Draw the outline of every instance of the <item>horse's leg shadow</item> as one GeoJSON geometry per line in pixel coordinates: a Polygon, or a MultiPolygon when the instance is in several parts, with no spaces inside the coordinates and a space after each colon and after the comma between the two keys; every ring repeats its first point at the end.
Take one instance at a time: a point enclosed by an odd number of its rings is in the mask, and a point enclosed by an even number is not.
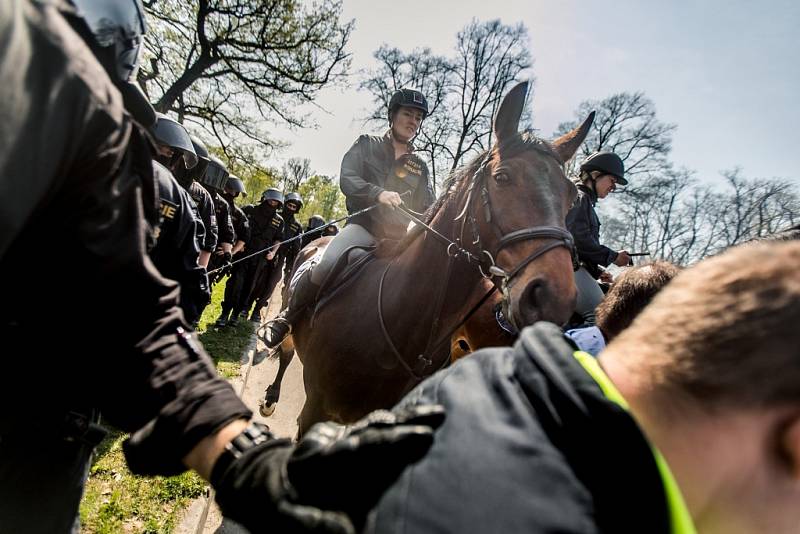
{"type": "Polygon", "coordinates": [[[274,412],[280,396],[281,383],[286,370],[290,364],[294,355],[294,348],[291,342],[284,342],[276,348],[273,354],[277,355],[279,359],[279,367],[274,381],[266,388],[264,397],[259,404],[259,411],[262,416],[267,417],[271,416],[274,412]]]}

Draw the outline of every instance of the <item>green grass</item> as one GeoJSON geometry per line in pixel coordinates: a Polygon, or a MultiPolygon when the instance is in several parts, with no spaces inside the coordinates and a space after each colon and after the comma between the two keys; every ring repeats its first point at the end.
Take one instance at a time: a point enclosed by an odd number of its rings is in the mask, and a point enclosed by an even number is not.
{"type": "MultiPolygon", "coordinates": [[[[82,534],[145,533],[169,533],[173,531],[183,511],[193,499],[203,495],[208,485],[195,473],[187,473],[174,477],[141,477],[131,474],[125,463],[121,445],[127,435],[113,430],[106,439],[98,446],[80,507],[82,534]]],[[[214,361],[221,376],[228,378],[240,376],[241,368],[241,358],[253,332],[253,324],[243,320],[238,327],[217,330],[212,325],[220,313],[220,306],[224,293],[225,280],[215,286],[211,302],[204,312],[199,324],[199,338],[214,361]]]]}

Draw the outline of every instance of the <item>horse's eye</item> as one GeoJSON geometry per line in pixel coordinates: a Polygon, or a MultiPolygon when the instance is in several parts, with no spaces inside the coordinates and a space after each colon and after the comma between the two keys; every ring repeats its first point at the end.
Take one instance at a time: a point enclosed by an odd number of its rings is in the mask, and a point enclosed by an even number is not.
{"type": "Polygon", "coordinates": [[[504,185],[510,182],[510,177],[504,172],[500,172],[494,175],[494,177],[495,181],[500,185],[504,185]]]}

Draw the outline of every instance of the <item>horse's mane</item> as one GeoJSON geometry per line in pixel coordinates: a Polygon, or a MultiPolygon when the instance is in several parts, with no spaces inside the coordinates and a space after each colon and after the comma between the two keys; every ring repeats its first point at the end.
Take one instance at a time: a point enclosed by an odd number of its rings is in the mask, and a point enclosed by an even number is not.
{"type": "MultiPolygon", "coordinates": [[[[435,202],[429,207],[421,218],[426,224],[430,224],[441,209],[450,199],[465,188],[470,186],[473,181],[479,177],[479,170],[493,159],[497,153],[501,153],[504,157],[511,157],[520,152],[533,149],[543,154],[554,158],[560,162],[560,158],[550,143],[537,137],[532,131],[525,131],[498,145],[495,149],[483,150],[465,165],[456,169],[448,176],[443,184],[443,190],[435,202]]],[[[424,232],[424,228],[416,225],[398,242],[381,242],[375,254],[379,257],[384,257],[397,255],[403,251],[424,232]]]]}

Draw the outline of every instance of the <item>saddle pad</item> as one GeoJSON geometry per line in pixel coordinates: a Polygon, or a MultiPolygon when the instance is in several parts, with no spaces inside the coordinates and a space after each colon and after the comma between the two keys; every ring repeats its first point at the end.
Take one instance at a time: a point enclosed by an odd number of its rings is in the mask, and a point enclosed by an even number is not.
{"type": "Polygon", "coordinates": [[[299,266],[294,272],[289,284],[289,291],[293,292],[301,276],[307,271],[313,269],[314,266],[319,263],[324,252],[323,248],[317,248],[316,252],[299,266]]]}

